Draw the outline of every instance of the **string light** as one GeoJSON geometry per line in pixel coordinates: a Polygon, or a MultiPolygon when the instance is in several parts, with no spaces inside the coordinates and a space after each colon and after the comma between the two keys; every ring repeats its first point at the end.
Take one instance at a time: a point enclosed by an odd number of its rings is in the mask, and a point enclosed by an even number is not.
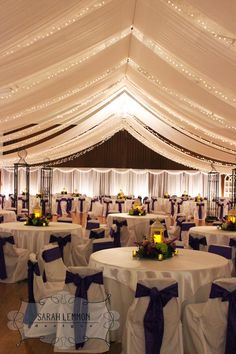
{"type": "Polygon", "coordinates": [[[34,74],[30,79],[28,76],[27,80],[16,81],[13,88],[9,92],[8,94],[0,95],[0,99],[3,101],[8,100],[16,96],[16,94],[20,94],[24,91],[29,91],[41,84],[45,81],[49,81],[55,79],[76,68],[76,66],[80,65],[89,60],[96,55],[123,39],[130,34],[130,27],[119,33],[110,37],[103,41],[77,55],[74,56],[52,66],[46,71],[34,74]]]}
{"type": "Polygon", "coordinates": [[[175,56],[159,44],[154,41],[135,28],[134,28],[132,33],[140,42],[153,51],[153,52],[170,65],[176,70],[202,88],[224,101],[230,104],[236,108],[236,97],[235,97],[229,93],[224,93],[224,87],[219,87],[217,83],[204,76],[181,60],[175,56]]]}
{"type": "Polygon", "coordinates": [[[11,121],[22,117],[35,112],[46,108],[54,104],[62,101],[70,97],[78,94],[85,89],[86,89],[94,85],[103,80],[113,73],[118,70],[127,63],[127,59],[123,59],[120,63],[111,68],[109,68],[101,74],[95,78],[87,81],[83,84],[73,89],[65,91],[64,95],[57,96],[51,99],[50,99],[43,103],[32,106],[24,110],[14,114],[3,117],[0,118],[0,123],[3,123],[11,121]]]}
{"type": "Polygon", "coordinates": [[[228,31],[223,27],[206,16],[198,10],[189,4],[182,0],[161,0],[168,5],[171,10],[178,12],[182,16],[188,20],[203,31],[208,34],[214,39],[218,41],[229,49],[236,51],[236,39],[234,34],[228,31]]]}
{"type": "Polygon", "coordinates": [[[67,16],[46,29],[30,36],[28,35],[26,40],[19,41],[17,44],[10,49],[0,54],[0,57],[4,57],[9,56],[24,48],[29,47],[42,40],[47,39],[56,33],[69,26],[72,25],[78,21],[83,17],[91,13],[99,8],[103,7],[112,0],[104,0],[102,1],[96,1],[92,5],[87,5],[77,12],[73,7],[72,10],[73,14],[67,16]]]}

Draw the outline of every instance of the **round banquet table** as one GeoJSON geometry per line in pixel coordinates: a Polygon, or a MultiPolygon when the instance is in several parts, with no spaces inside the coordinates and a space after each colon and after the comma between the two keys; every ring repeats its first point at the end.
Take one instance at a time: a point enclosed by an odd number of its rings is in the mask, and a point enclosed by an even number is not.
{"type": "MultiPolygon", "coordinates": [[[[214,244],[225,245],[229,245],[230,238],[235,238],[236,240],[236,231],[227,231],[219,229],[217,226],[195,226],[197,227],[192,227],[189,231],[189,235],[194,236],[192,237],[198,238],[204,236],[206,237],[207,245],[214,244]]],[[[188,239],[184,241],[187,245],[188,243],[188,239]]]]}
{"type": "Polygon", "coordinates": [[[4,223],[0,224],[0,232],[8,232],[14,236],[15,243],[17,247],[28,249],[32,252],[38,252],[42,249],[44,245],[49,243],[49,239],[51,234],[55,234],[66,233],[71,234],[72,240],[72,245],[83,243],[82,226],[77,224],[62,223],[54,222],[50,222],[48,226],[43,227],[31,226],[26,225],[21,222],[13,222],[9,223],[4,223]]]}
{"type": "Polygon", "coordinates": [[[122,248],[108,249],[93,253],[90,257],[89,266],[103,270],[104,282],[107,291],[111,296],[111,310],[118,312],[120,319],[120,328],[112,334],[114,340],[120,340],[128,309],[134,298],[134,293],[138,280],[150,278],[167,278],[172,277],[178,282],[179,290],[179,298],[183,308],[188,303],[193,303],[204,302],[208,298],[212,281],[218,278],[225,277],[231,277],[231,269],[230,262],[226,259],[220,256],[213,254],[204,252],[185,249],[179,249],[179,254],[163,261],[144,259],[140,260],[132,257],[132,251],[138,249],[135,247],[124,247],[122,248]]]}
{"type": "Polygon", "coordinates": [[[148,214],[141,216],[136,216],[130,215],[127,213],[111,213],[113,214],[108,214],[107,219],[107,223],[110,229],[113,223],[113,219],[117,219],[121,218],[127,220],[128,228],[133,228],[136,236],[136,240],[137,242],[141,242],[143,240],[144,236],[149,236],[150,226],[150,220],[153,220],[158,218],[160,220],[165,220],[170,217],[169,216],[165,214],[148,214]]]}
{"type": "Polygon", "coordinates": [[[3,216],[3,221],[4,223],[8,222],[12,222],[16,221],[16,213],[13,211],[2,209],[0,209],[0,216],[3,216]]]}

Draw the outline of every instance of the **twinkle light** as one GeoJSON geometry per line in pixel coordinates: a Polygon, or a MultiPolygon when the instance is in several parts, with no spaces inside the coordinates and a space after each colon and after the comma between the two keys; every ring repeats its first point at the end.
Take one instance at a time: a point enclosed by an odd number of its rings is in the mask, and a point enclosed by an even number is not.
{"type": "Polygon", "coordinates": [[[24,110],[14,114],[6,116],[7,117],[0,117],[0,123],[8,122],[22,117],[28,115],[28,114],[36,112],[46,108],[54,104],[62,101],[72,96],[76,95],[85,89],[86,89],[100,82],[105,79],[116,71],[118,70],[127,63],[127,59],[123,59],[122,61],[113,67],[109,68],[95,78],[87,81],[83,84],[78,87],[76,87],[73,89],[65,91],[64,95],[57,96],[44,102],[43,103],[32,106],[24,110]]]}
{"type": "Polygon", "coordinates": [[[203,88],[212,94],[224,101],[236,107],[236,97],[229,93],[226,94],[223,87],[219,87],[217,83],[207,77],[205,77],[195,69],[194,69],[178,58],[171,53],[162,46],[142,33],[138,29],[134,28],[132,33],[140,42],[153,51],[153,52],[170,65],[176,70],[199,86],[203,88]]]}
{"type": "Polygon", "coordinates": [[[202,13],[198,10],[185,1],[183,0],[161,0],[168,5],[170,9],[177,12],[196,26],[205,32],[205,33],[210,34],[211,38],[212,38],[218,41],[229,49],[235,51],[236,49],[236,38],[234,34],[224,28],[214,21],[207,17],[202,13]]]}
{"type": "Polygon", "coordinates": [[[1,95],[1,90],[0,93],[0,98],[2,101],[11,99],[17,95],[15,94],[20,94],[24,91],[28,91],[33,89],[44,82],[47,81],[53,80],[73,70],[78,66],[89,60],[93,57],[116,43],[124,38],[130,34],[130,27],[119,33],[110,37],[105,40],[82,52],[69,58],[48,68],[47,71],[43,71],[35,74],[30,78],[28,76],[27,80],[15,81],[15,87],[9,90],[8,94],[1,95]]]}
{"type": "Polygon", "coordinates": [[[73,13],[69,15],[57,22],[56,22],[51,26],[44,30],[37,32],[37,34],[28,35],[26,40],[19,41],[17,44],[1,54],[0,53],[0,57],[4,57],[9,56],[24,48],[29,47],[42,40],[47,39],[56,33],[80,20],[83,17],[91,13],[99,8],[101,8],[111,2],[111,0],[105,0],[101,1],[96,1],[90,5],[85,7],[77,11],[73,7],[72,11],[73,13]]]}

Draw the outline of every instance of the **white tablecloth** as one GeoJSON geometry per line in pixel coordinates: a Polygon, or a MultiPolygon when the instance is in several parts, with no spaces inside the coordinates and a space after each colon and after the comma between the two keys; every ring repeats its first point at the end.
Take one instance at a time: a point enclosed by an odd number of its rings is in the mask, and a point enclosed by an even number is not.
{"type": "Polygon", "coordinates": [[[17,221],[16,220],[16,213],[13,211],[8,210],[0,209],[0,216],[3,216],[4,219],[3,220],[4,223],[9,222],[17,221]]]}
{"type": "Polygon", "coordinates": [[[136,237],[136,241],[140,242],[143,240],[144,236],[148,237],[149,236],[150,226],[150,220],[155,219],[166,220],[164,219],[169,218],[169,216],[164,214],[159,215],[157,214],[147,214],[143,216],[132,216],[126,213],[112,213],[114,214],[109,214],[107,218],[107,222],[109,227],[113,224],[113,219],[122,218],[126,219],[127,220],[128,228],[132,228],[135,232],[136,237]]]}
{"type": "Polygon", "coordinates": [[[72,243],[74,245],[83,243],[82,226],[77,224],[50,222],[48,226],[44,227],[28,226],[21,222],[12,222],[10,223],[4,223],[0,224],[0,232],[8,232],[13,235],[17,247],[25,248],[33,252],[38,252],[44,245],[49,243],[50,234],[65,233],[71,234],[72,238],[72,243]]]}
{"type": "MultiPolygon", "coordinates": [[[[214,244],[225,245],[229,245],[230,238],[235,238],[236,240],[236,232],[234,231],[227,231],[219,229],[218,228],[217,226],[198,226],[191,228],[189,231],[189,235],[191,235],[197,238],[200,237],[204,236],[206,237],[207,245],[214,244]]],[[[188,244],[188,239],[184,241],[188,244]]]]}
{"type": "Polygon", "coordinates": [[[218,278],[231,276],[231,269],[230,262],[221,256],[205,252],[180,249],[178,255],[164,261],[144,260],[136,259],[132,257],[132,250],[137,249],[136,247],[122,247],[124,248],[109,249],[96,252],[91,255],[89,265],[96,268],[103,268],[103,272],[105,279],[105,286],[107,290],[111,295],[111,308],[120,314],[120,328],[118,333],[114,334],[114,340],[119,340],[122,334],[123,327],[128,309],[134,298],[134,292],[138,280],[150,278],[167,278],[172,277],[178,282],[179,288],[179,297],[183,306],[187,303],[193,303],[206,301],[208,297],[212,281],[218,278]]]}

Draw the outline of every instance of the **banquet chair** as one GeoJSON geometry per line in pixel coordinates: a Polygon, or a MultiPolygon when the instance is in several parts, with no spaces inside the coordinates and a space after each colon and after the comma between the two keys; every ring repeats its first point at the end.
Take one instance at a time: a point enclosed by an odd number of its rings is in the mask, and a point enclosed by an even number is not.
{"type": "Polygon", "coordinates": [[[235,276],[235,247],[228,246],[215,244],[211,244],[208,248],[208,252],[216,254],[221,256],[229,260],[232,270],[232,276],[235,276]]]}
{"type": "Polygon", "coordinates": [[[206,204],[203,202],[199,202],[199,203],[197,202],[195,207],[194,210],[194,219],[203,220],[206,218],[206,204]]]}
{"type": "Polygon", "coordinates": [[[59,282],[44,282],[42,274],[39,267],[38,260],[36,254],[32,253],[29,255],[28,266],[28,301],[26,309],[24,314],[23,325],[23,332],[25,337],[31,337],[35,338],[38,337],[42,338],[55,333],[54,323],[51,321],[45,325],[45,321],[41,321],[37,319],[38,313],[43,314],[44,312],[47,314],[51,313],[53,314],[57,313],[58,302],[57,300],[59,299],[58,294],[63,291],[65,279],[59,282]]]}
{"type": "Polygon", "coordinates": [[[182,330],[180,318],[181,314],[180,305],[178,298],[178,285],[173,278],[163,279],[149,278],[138,283],[136,289],[135,298],[128,311],[126,322],[125,331],[123,339],[123,349],[122,354],[146,354],[151,353],[160,354],[172,354],[174,353],[183,354],[182,335],[182,330]]]}
{"type": "Polygon", "coordinates": [[[213,281],[211,291],[207,302],[195,304],[188,304],[185,308],[183,316],[183,334],[185,354],[221,354],[230,353],[232,354],[236,352],[236,332],[234,323],[236,316],[235,310],[236,306],[235,300],[236,284],[236,278],[224,278],[213,281]]]}
{"type": "Polygon", "coordinates": [[[26,249],[16,247],[13,236],[1,231],[0,236],[0,282],[7,283],[14,283],[23,280],[27,278],[27,263],[30,252],[26,249]]]}
{"type": "Polygon", "coordinates": [[[63,302],[60,302],[58,312],[64,314],[70,313],[68,314],[78,313],[85,316],[81,320],[74,318],[72,327],[71,322],[61,321],[57,322],[56,335],[56,339],[54,347],[54,351],[57,352],[94,353],[103,353],[109,351],[109,334],[107,324],[107,317],[102,315],[108,314],[108,310],[106,304],[107,295],[106,295],[103,283],[103,274],[101,269],[95,269],[88,267],[69,267],[66,274],[64,290],[67,301],[63,302]],[[87,313],[90,315],[86,317],[87,313]]]}
{"type": "Polygon", "coordinates": [[[53,233],[55,234],[51,234],[49,239],[49,243],[56,244],[60,248],[61,256],[65,265],[68,266],[73,264],[72,261],[71,248],[72,250],[72,239],[71,234],[65,233],[53,233]]]}
{"type": "Polygon", "coordinates": [[[189,236],[188,243],[189,247],[193,249],[194,250],[201,250],[206,251],[207,249],[207,244],[206,237],[201,235],[191,235],[191,232],[189,236]]]}
{"type": "Polygon", "coordinates": [[[51,243],[52,244],[45,245],[40,251],[38,257],[38,261],[40,272],[40,274],[42,274],[44,281],[51,282],[59,282],[64,281],[65,278],[66,268],[61,256],[61,252],[59,247],[51,243]]]}

